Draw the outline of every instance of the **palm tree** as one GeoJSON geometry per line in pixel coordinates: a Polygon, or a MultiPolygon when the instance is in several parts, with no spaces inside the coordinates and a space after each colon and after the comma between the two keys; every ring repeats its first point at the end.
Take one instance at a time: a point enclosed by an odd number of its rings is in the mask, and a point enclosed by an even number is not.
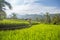
{"type": "Polygon", "coordinates": [[[13,9],[12,8],[10,4],[11,3],[9,3],[4,0],[0,0],[0,20],[2,16],[6,17],[6,14],[4,10],[5,10],[5,9],[6,4],[9,8],[9,9],[13,9]]]}
{"type": "Polygon", "coordinates": [[[46,12],[46,23],[50,23],[51,21],[50,17],[49,12],[46,12]]]}
{"type": "Polygon", "coordinates": [[[13,19],[17,19],[17,14],[16,13],[12,13],[12,17],[11,18],[13,19]]]}

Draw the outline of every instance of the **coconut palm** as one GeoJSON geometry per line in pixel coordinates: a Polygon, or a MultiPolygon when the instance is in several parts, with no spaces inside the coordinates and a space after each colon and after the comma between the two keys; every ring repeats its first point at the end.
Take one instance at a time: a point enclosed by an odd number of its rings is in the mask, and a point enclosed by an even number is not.
{"type": "Polygon", "coordinates": [[[50,17],[49,12],[46,12],[46,23],[50,23],[51,22],[51,18],[50,17]]]}
{"type": "Polygon", "coordinates": [[[0,0],[0,19],[4,16],[5,18],[6,14],[4,10],[6,10],[5,8],[6,4],[9,8],[10,9],[12,9],[11,5],[9,4],[11,3],[9,3],[4,0],[0,0]]]}

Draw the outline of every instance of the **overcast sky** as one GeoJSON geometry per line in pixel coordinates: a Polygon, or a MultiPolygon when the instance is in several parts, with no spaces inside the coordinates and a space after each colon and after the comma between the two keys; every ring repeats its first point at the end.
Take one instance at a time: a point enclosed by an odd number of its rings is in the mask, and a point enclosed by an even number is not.
{"type": "Polygon", "coordinates": [[[10,10],[6,7],[7,8],[6,12],[9,14],[13,12],[20,14],[38,14],[47,12],[52,13],[60,13],[60,0],[5,0],[8,2],[12,5],[13,9],[11,10],[10,10]]]}

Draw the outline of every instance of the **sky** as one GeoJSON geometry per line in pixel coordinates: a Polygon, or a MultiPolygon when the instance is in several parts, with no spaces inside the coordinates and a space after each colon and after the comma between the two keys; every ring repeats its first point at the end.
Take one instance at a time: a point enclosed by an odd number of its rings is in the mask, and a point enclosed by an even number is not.
{"type": "Polygon", "coordinates": [[[6,7],[7,10],[6,11],[7,14],[10,14],[14,12],[14,13],[21,14],[39,14],[48,12],[52,14],[55,13],[60,13],[60,0],[5,0],[8,2],[12,5],[12,10],[9,10],[7,6],[6,7]]]}

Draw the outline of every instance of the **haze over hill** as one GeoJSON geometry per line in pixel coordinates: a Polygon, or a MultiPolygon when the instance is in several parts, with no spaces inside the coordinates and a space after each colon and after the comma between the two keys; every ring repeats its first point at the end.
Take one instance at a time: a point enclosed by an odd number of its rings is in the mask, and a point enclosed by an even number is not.
{"type": "MultiPolygon", "coordinates": [[[[17,14],[17,17],[20,19],[24,19],[31,18],[32,20],[36,20],[36,18],[40,19],[45,18],[45,14],[29,14],[21,15],[17,14]]],[[[57,15],[55,14],[50,14],[51,19],[54,15],[57,15]]],[[[59,16],[60,14],[60,13],[58,14],[59,16]]]]}

